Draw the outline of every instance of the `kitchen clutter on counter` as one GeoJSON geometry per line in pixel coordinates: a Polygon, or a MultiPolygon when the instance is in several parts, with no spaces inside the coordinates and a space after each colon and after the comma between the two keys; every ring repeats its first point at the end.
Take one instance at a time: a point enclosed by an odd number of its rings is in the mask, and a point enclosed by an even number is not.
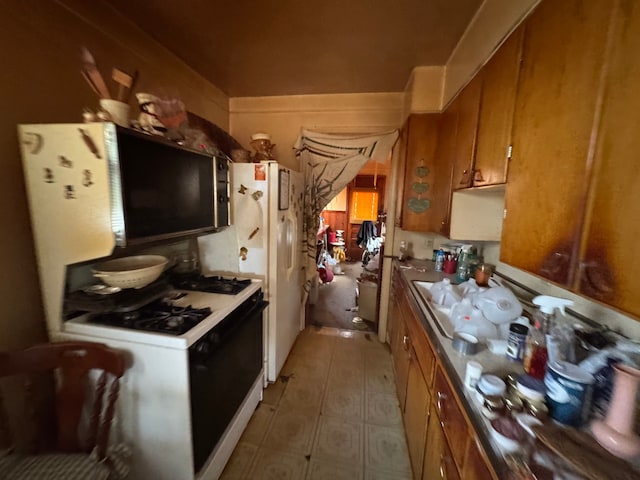
{"type": "MultiPolygon", "coordinates": [[[[551,425],[558,429],[571,429],[584,434],[580,441],[593,443],[592,453],[621,468],[612,472],[634,471],[632,478],[640,477],[640,439],[636,433],[636,415],[640,377],[640,345],[615,333],[566,319],[565,308],[573,305],[572,300],[540,295],[525,303],[526,311],[510,287],[492,277],[482,286],[473,278],[468,278],[456,285],[454,278],[444,275],[440,281],[432,283],[413,281],[420,294],[430,294],[429,303],[438,314],[445,315],[453,328],[452,347],[457,354],[474,358],[467,361],[464,382],[465,387],[474,394],[470,398],[484,418],[492,441],[505,456],[516,455],[526,463],[558,473],[563,467],[547,453],[551,450],[574,468],[580,463],[579,454],[553,450],[552,435],[536,435],[537,429],[551,425]],[[497,361],[484,364],[473,356],[482,351],[482,343],[486,345],[497,361]],[[496,358],[505,358],[508,362],[498,362],[496,358]],[[491,371],[499,365],[499,373],[491,371]],[[504,368],[512,371],[505,376],[504,368]]],[[[574,478],[560,473],[556,478],[574,478]]]]}

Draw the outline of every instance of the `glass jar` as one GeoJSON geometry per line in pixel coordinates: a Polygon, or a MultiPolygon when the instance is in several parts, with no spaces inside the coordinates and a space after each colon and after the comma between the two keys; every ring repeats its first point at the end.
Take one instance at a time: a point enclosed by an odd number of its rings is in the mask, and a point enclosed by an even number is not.
{"type": "Polygon", "coordinates": [[[503,398],[500,396],[495,396],[491,395],[485,397],[483,402],[482,413],[487,419],[492,420],[502,415],[504,415],[505,411],[505,404],[503,398]]]}
{"type": "Polygon", "coordinates": [[[512,416],[522,412],[524,410],[524,406],[523,401],[518,395],[514,393],[515,394],[509,395],[505,398],[504,404],[505,402],[506,411],[512,415],[512,416]]]}
{"type": "Polygon", "coordinates": [[[543,422],[547,420],[548,416],[548,408],[546,404],[542,401],[536,401],[524,399],[523,402],[525,412],[543,422]]]}
{"type": "Polygon", "coordinates": [[[478,265],[475,271],[475,279],[478,286],[484,286],[482,287],[488,286],[489,280],[493,272],[493,266],[489,264],[483,263],[478,265]]]}

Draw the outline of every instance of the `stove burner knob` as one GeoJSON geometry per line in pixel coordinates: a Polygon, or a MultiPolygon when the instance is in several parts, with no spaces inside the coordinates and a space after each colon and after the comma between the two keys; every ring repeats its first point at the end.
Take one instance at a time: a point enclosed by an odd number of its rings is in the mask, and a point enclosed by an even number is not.
{"type": "Polygon", "coordinates": [[[219,333],[217,332],[210,332],[207,338],[210,344],[215,345],[220,343],[221,339],[221,337],[219,333]]]}
{"type": "Polygon", "coordinates": [[[201,342],[197,344],[195,348],[196,352],[200,355],[208,355],[211,349],[210,346],[209,342],[205,341],[201,341],[201,342]]]}

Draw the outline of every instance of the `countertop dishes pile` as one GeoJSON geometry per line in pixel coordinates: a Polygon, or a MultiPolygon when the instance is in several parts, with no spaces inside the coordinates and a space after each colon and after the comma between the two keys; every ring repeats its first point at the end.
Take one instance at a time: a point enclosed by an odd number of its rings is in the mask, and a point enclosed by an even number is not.
{"type": "Polygon", "coordinates": [[[640,379],[640,344],[572,317],[554,316],[554,325],[547,325],[542,346],[543,358],[535,358],[533,336],[541,331],[539,312],[534,311],[539,300],[519,297],[520,292],[505,277],[493,275],[487,288],[480,287],[471,279],[456,286],[454,277],[434,271],[432,261],[396,262],[416,303],[423,314],[423,323],[452,379],[457,378],[460,398],[466,400],[469,414],[475,416],[479,427],[479,436],[483,435],[493,450],[512,470],[553,473],[553,478],[640,478],[640,441],[635,431],[638,383],[640,379]],[[542,369],[537,371],[531,362],[542,360],[542,369]]]}

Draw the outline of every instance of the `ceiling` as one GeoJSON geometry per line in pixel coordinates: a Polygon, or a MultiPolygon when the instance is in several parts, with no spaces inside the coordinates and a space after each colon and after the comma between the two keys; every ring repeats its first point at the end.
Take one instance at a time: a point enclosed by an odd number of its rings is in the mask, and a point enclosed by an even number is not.
{"type": "Polygon", "coordinates": [[[149,2],[126,0],[106,0],[117,9],[230,97],[373,92],[399,92],[404,90],[412,69],[417,66],[444,65],[483,0],[261,0],[156,0],[149,2]]]}

